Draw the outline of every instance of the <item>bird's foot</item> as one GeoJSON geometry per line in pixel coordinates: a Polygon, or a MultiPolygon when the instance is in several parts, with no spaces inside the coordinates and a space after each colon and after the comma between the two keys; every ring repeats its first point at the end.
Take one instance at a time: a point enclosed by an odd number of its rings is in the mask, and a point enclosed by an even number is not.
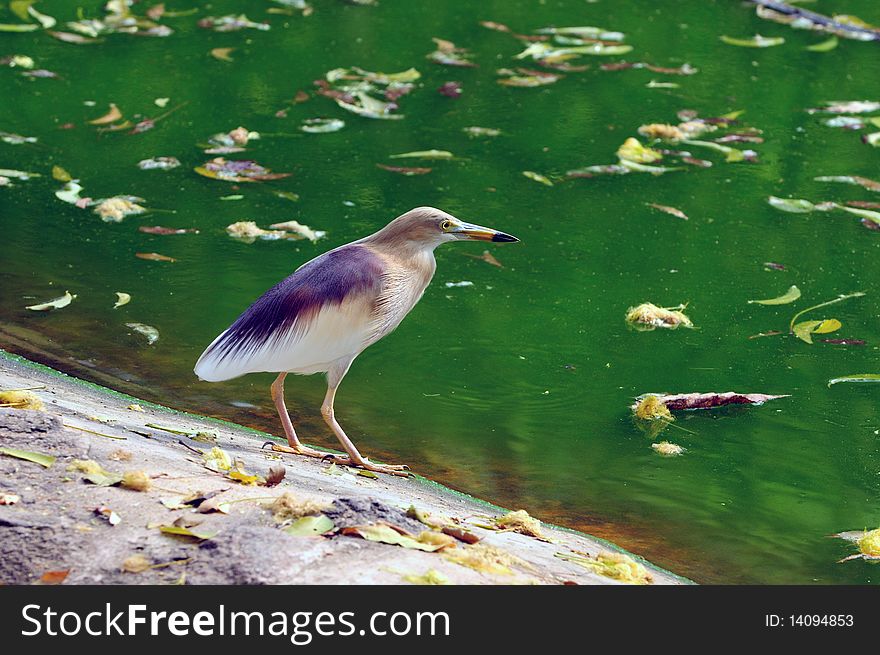
{"type": "Polygon", "coordinates": [[[364,458],[352,461],[351,459],[343,463],[350,466],[374,472],[403,477],[410,477],[411,475],[408,465],[389,465],[375,464],[364,458]]]}
{"type": "Polygon", "coordinates": [[[322,459],[331,459],[340,463],[347,464],[348,460],[329,452],[321,451],[305,446],[301,444],[297,447],[293,447],[280,444],[273,442],[265,442],[262,447],[264,448],[268,446],[273,452],[277,452],[300,455],[322,459]]]}

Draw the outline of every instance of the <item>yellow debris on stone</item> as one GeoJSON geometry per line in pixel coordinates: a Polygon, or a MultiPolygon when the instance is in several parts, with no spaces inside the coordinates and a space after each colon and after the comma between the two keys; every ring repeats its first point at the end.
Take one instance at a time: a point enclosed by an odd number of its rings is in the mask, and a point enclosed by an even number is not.
{"type": "Polygon", "coordinates": [[[485,544],[480,543],[461,548],[444,550],[443,555],[447,560],[483,573],[499,575],[513,575],[512,566],[528,566],[523,560],[502,549],[485,544]]]}
{"type": "Polygon", "coordinates": [[[133,573],[140,573],[149,569],[152,565],[149,559],[142,555],[137,554],[129,557],[124,560],[121,566],[121,570],[124,572],[133,573]]]}
{"type": "Polygon", "coordinates": [[[326,503],[321,502],[310,499],[300,499],[290,492],[287,492],[275,498],[267,507],[273,514],[273,518],[278,522],[283,522],[289,520],[293,520],[307,516],[320,514],[328,507],[326,503]]]}
{"type": "Polygon", "coordinates": [[[504,530],[510,530],[522,534],[538,538],[545,538],[541,526],[541,522],[537,519],[531,516],[524,510],[517,510],[495,519],[496,526],[504,530]]]}
{"type": "Polygon", "coordinates": [[[143,471],[130,471],[123,474],[122,486],[128,489],[145,492],[151,488],[152,482],[149,476],[143,471]]]}
{"type": "Polygon", "coordinates": [[[627,311],[625,321],[638,330],[652,330],[658,327],[662,328],[673,329],[680,327],[692,328],[694,323],[680,310],[684,309],[684,305],[671,308],[658,307],[652,303],[643,303],[634,307],[630,307],[627,311]]]}
{"type": "Polygon", "coordinates": [[[444,533],[432,530],[425,530],[418,535],[417,540],[421,543],[429,544],[443,548],[455,548],[457,544],[457,540],[453,537],[444,533]]]}
{"type": "Polygon", "coordinates": [[[584,568],[609,578],[629,584],[645,585],[654,583],[652,574],[641,564],[637,562],[627,555],[622,553],[605,551],[601,551],[594,556],[583,553],[574,555],[557,553],[558,558],[575,563],[584,568]]]}
{"type": "Polygon", "coordinates": [[[428,569],[423,575],[409,574],[403,574],[403,579],[412,584],[421,585],[449,585],[451,582],[448,577],[441,572],[434,569],[428,569]]]}
{"type": "Polygon", "coordinates": [[[132,411],[141,412],[145,412],[145,410],[138,404],[132,404],[127,407],[128,410],[132,411]]]}
{"type": "Polygon", "coordinates": [[[29,391],[21,391],[11,390],[0,392],[0,407],[6,407],[16,409],[22,409],[44,411],[44,405],[41,399],[35,394],[29,391]]]}

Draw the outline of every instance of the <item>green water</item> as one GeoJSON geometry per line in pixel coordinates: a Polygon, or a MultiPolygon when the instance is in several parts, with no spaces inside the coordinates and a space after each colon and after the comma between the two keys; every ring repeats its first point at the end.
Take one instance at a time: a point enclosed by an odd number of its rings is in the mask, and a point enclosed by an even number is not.
{"type": "MultiPolygon", "coordinates": [[[[30,80],[0,68],[0,130],[39,137],[38,144],[0,145],[0,167],[37,171],[43,176],[0,190],[2,345],[79,375],[162,403],[280,432],[268,395],[269,374],[218,384],[197,383],[190,369],[204,346],[264,290],[316,254],[369,233],[412,206],[430,205],[519,236],[523,243],[491,248],[503,269],[463,255],[481,255],[482,244],[455,244],[439,248],[436,280],[400,329],[358,358],[337,397],[337,416],[364,453],[400,463],[460,490],[613,540],[681,574],[702,582],[877,583],[879,568],[863,561],[837,564],[853,547],[827,534],[880,526],[880,448],[877,385],[825,385],[830,377],[878,370],[878,236],[844,213],[785,214],[766,205],[768,194],[824,200],[880,200],[862,188],[813,182],[815,175],[878,175],[879,151],[861,143],[858,133],[826,127],[802,110],[825,100],[880,99],[880,46],[848,41],[827,54],[804,51],[826,37],[762,21],[737,0],[420,2],[385,0],[373,8],[316,0],[312,17],[266,14],[273,2],[219,0],[193,16],[162,19],[176,31],[169,39],[113,35],[102,44],[72,46],[39,33],[0,35],[0,54],[28,54],[60,78],[30,80]],[[692,151],[717,165],[663,176],[638,175],[562,181],[565,170],[614,161],[615,149],[643,123],[672,122],[684,107],[712,116],[743,108],[742,122],[764,131],[759,163],[727,163],[711,151],[692,151]],[[542,88],[507,88],[496,84],[496,68],[514,66],[519,41],[479,26],[480,19],[501,22],[523,33],[548,25],[596,25],[625,32],[635,51],[617,59],[699,67],[699,74],[680,78],[639,70],[606,72],[593,68],[542,88]],[[423,74],[417,89],[401,100],[402,121],[376,121],[349,114],[322,96],[294,106],[290,100],[331,68],[354,65],[385,72],[417,67],[423,74]],[[687,448],[683,457],[661,458],[631,422],[628,405],[641,392],[731,391],[792,394],[761,407],[687,414],[662,436],[687,448]],[[241,187],[197,176],[191,169],[208,159],[195,144],[241,125],[266,135],[242,155],[293,177],[241,187]],[[844,322],[838,336],[865,339],[867,346],[808,345],[788,336],[748,340],[754,333],[781,328],[798,309],[856,290],[868,294],[816,314],[844,322]],[[73,173],[93,199],[122,193],[140,196],[154,212],[113,225],[54,197],[53,163],[73,173]],[[686,302],[697,330],[634,332],[622,320],[627,307],[647,300],[666,306],[686,302]],[[324,240],[236,242],[224,227],[238,220],[297,221],[328,232],[324,240]],[[145,134],[102,134],[86,123],[115,102],[128,117],[162,115],[153,99],[185,105],[145,134]],[[390,154],[431,148],[451,150],[458,159],[431,163],[430,175],[406,178],[377,168],[390,154]],[[273,29],[220,34],[196,28],[198,17],[243,12],[273,29]],[[429,63],[433,36],[470,48],[479,68],[455,69],[429,63]],[[784,46],[751,50],[722,44],[719,34],[743,37],[757,33],[786,37],[784,46]],[[336,134],[299,134],[303,118],[341,117],[348,125],[336,134]],[[79,295],[69,307],[44,315],[23,309],[67,290],[79,295]],[[795,305],[762,308],[745,301],[779,295],[793,283],[804,292],[795,305]],[[184,165],[172,171],[140,171],[139,159],[175,155],[184,165]],[[136,228],[155,225],[199,228],[199,235],[152,236],[136,228]],[[128,321],[154,325],[162,336],[152,347],[124,326],[128,321]],[[503,130],[496,139],[470,139],[460,128],[477,125],[503,130]],[[686,222],[645,207],[646,201],[679,207],[691,217],[686,222]],[[448,99],[435,90],[450,79],[462,82],[462,98],[448,99]],[[153,251],[179,259],[175,264],[140,260],[133,254],[153,251]],[[559,180],[552,188],[521,176],[528,169],[559,180]],[[207,54],[215,47],[234,47],[232,64],[207,54]],[[132,294],[130,304],[114,311],[115,290],[132,294]],[[651,80],[680,83],[675,89],[646,88],[651,80]],[[297,203],[273,195],[278,189],[300,194],[297,203]],[[763,270],[766,261],[784,263],[785,272],[763,270]],[[467,279],[473,287],[445,287],[467,279]]],[[[320,417],[322,378],[288,378],[288,404],[306,442],[336,446],[320,417]]],[[[875,2],[823,0],[811,7],[880,22],[875,2]]],[[[72,3],[45,0],[39,9],[60,19],[76,19],[72,3]]],[[[99,16],[98,3],[86,2],[86,16],[99,16]]],[[[169,10],[187,9],[195,3],[175,0],[169,10]]]]}

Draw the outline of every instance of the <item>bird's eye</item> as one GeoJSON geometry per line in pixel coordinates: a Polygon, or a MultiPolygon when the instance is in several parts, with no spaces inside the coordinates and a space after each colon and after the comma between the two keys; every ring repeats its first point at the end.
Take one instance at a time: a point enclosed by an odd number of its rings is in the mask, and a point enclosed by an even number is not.
{"type": "Polygon", "coordinates": [[[451,227],[452,226],[451,221],[447,220],[443,220],[440,224],[441,229],[444,231],[448,231],[451,227]]]}

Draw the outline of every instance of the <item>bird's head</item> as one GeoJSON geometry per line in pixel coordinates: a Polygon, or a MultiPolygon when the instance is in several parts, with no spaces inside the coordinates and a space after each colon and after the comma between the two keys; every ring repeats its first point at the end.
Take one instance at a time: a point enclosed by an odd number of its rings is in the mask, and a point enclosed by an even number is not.
{"type": "Polygon", "coordinates": [[[374,236],[380,241],[403,244],[407,243],[433,249],[445,242],[459,240],[472,240],[502,242],[516,242],[520,240],[515,237],[493,229],[465,222],[446,212],[432,207],[418,207],[407,212],[395,219],[374,236]]]}

